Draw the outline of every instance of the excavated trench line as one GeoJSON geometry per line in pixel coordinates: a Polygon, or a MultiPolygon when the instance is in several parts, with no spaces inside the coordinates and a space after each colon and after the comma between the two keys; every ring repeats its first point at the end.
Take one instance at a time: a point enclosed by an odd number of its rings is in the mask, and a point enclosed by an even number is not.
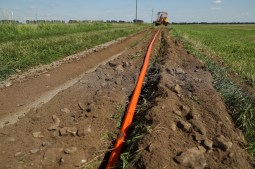
{"type": "MultiPolygon", "coordinates": [[[[144,75],[142,72],[140,75],[142,79],[139,79],[136,87],[133,94],[130,96],[131,100],[127,108],[127,112],[122,125],[122,128],[115,144],[115,148],[113,150],[109,159],[108,164],[106,168],[111,168],[116,167],[121,151],[122,147],[126,146],[123,148],[128,149],[128,145],[124,145],[124,141],[127,136],[129,140],[135,137],[132,133],[138,134],[136,130],[136,123],[145,123],[144,126],[145,128],[147,122],[143,121],[145,114],[149,109],[155,105],[155,100],[159,95],[163,95],[163,93],[158,87],[158,83],[160,79],[159,72],[160,74],[160,66],[159,64],[163,62],[162,55],[164,54],[166,46],[164,39],[164,32],[161,32],[160,43],[160,47],[158,55],[152,60],[154,60],[147,71],[147,76],[146,74],[147,79],[143,83],[143,78],[144,78],[147,67],[149,63],[149,57],[151,53],[152,46],[160,30],[156,34],[150,45],[147,53],[145,58],[144,65],[141,71],[144,71],[144,75]],[[144,100],[148,101],[149,106],[144,109],[142,107],[144,100]],[[141,96],[140,93],[134,93],[140,89],[141,91],[141,96]],[[133,115],[135,117],[133,125],[132,123],[133,115]],[[132,111],[130,110],[130,106],[134,106],[132,111]],[[136,115],[133,114],[136,110],[136,115]],[[128,133],[130,127],[131,131],[128,133]],[[138,85],[140,81],[140,86],[138,85]],[[137,102],[138,104],[136,108],[137,102]],[[143,90],[142,88],[143,85],[143,90]]],[[[141,128],[139,130],[139,134],[142,134],[142,132],[147,132],[141,128]]],[[[104,168],[102,164],[100,168],[104,168]]]]}
{"type": "Polygon", "coordinates": [[[160,66],[164,64],[166,58],[164,57],[168,47],[169,47],[165,39],[165,33],[166,32],[162,31],[160,39],[160,48],[156,57],[157,58],[153,58],[153,61],[148,70],[148,74],[147,77],[148,77],[145,83],[139,99],[138,105],[134,119],[133,125],[131,127],[129,135],[129,139],[132,140],[125,148],[124,146],[124,153],[128,152],[129,156],[127,157],[128,165],[137,162],[139,159],[139,152],[138,143],[143,137],[146,132],[147,134],[150,129],[151,121],[146,119],[146,116],[149,110],[153,107],[157,105],[156,100],[159,97],[163,98],[168,96],[167,95],[163,88],[160,87],[159,84],[161,76],[160,75],[162,66],[160,66]]]}

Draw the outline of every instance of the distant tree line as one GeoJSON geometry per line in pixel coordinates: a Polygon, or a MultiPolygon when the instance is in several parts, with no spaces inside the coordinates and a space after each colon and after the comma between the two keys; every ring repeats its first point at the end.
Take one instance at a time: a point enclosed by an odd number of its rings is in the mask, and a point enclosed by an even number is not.
{"type": "Polygon", "coordinates": [[[16,24],[20,24],[20,22],[15,20],[0,20],[0,23],[9,23],[16,24]]]}
{"type": "Polygon", "coordinates": [[[26,24],[34,24],[49,23],[65,23],[65,21],[63,20],[26,20],[26,24]]]}
{"type": "Polygon", "coordinates": [[[172,22],[172,24],[178,24],[182,25],[189,24],[255,24],[255,22],[172,22]]]}
{"type": "Polygon", "coordinates": [[[135,19],[132,21],[135,23],[143,23],[144,21],[143,20],[135,19]]]}
{"type": "Polygon", "coordinates": [[[69,20],[68,23],[93,23],[91,22],[95,23],[94,22],[98,23],[102,23],[105,21],[101,20],[69,20]]]}
{"type": "MultiPolygon", "coordinates": [[[[114,20],[105,20],[107,21],[99,20],[70,20],[67,22],[63,20],[26,20],[26,24],[34,24],[51,23],[70,23],[68,24],[75,23],[96,23],[94,22],[99,23],[133,23],[129,21],[119,20],[120,21],[114,20]]],[[[9,23],[22,24],[21,22],[14,20],[0,20],[0,23],[9,23]]],[[[144,23],[144,21],[142,20],[138,20],[134,19],[133,22],[136,23],[144,23]]]]}
{"type": "Polygon", "coordinates": [[[107,20],[106,23],[131,23],[131,22],[120,20],[119,21],[115,20],[107,20]]]}

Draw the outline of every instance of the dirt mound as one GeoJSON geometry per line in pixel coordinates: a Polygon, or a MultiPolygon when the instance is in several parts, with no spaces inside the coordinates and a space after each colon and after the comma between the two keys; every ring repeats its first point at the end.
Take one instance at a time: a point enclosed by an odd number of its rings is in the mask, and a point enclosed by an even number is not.
{"type": "Polygon", "coordinates": [[[129,168],[194,168],[198,169],[203,168],[253,168],[250,163],[251,162],[247,153],[242,147],[246,143],[242,132],[234,127],[231,117],[227,111],[223,100],[212,86],[213,80],[211,74],[207,71],[206,66],[191,55],[186,52],[181,44],[168,37],[162,45],[169,46],[161,56],[165,63],[160,66],[161,72],[157,90],[163,90],[164,95],[155,99],[155,105],[147,113],[144,123],[148,123],[151,128],[138,145],[139,154],[134,165],[130,165],[129,168]]]}

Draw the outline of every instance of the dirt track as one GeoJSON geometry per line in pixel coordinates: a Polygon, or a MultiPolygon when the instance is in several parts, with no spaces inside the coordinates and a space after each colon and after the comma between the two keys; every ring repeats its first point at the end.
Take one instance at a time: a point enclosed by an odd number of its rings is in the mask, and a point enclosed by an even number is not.
{"type": "MultiPolygon", "coordinates": [[[[57,89],[68,80],[75,79],[74,84],[70,84],[58,93],[48,102],[33,109],[13,125],[8,125],[0,130],[0,147],[1,151],[0,162],[0,168],[81,168],[85,165],[97,169],[101,164],[108,150],[112,145],[118,133],[119,120],[122,116],[137,79],[144,55],[155,30],[151,30],[139,34],[131,38],[85,57],[80,60],[67,63],[38,76],[13,85],[0,91],[1,118],[9,117],[44,94],[57,89]],[[102,64],[93,71],[84,73],[102,62],[102,64]],[[104,61],[114,56],[118,58],[106,63],[104,61]],[[129,48],[124,51],[125,47],[129,48]]],[[[172,40],[166,31],[158,37],[154,47],[149,74],[145,84],[148,97],[143,93],[144,99],[148,101],[149,108],[137,115],[136,121],[141,118],[140,122],[151,128],[138,143],[138,149],[142,150],[138,159],[131,168],[252,168],[248,155],[241,147],[245,142],[243,135],[233,124],[222,99],[212,86],[213,79],[205,66],[194,57],[186,52],[180,43],[172,40]]]]}

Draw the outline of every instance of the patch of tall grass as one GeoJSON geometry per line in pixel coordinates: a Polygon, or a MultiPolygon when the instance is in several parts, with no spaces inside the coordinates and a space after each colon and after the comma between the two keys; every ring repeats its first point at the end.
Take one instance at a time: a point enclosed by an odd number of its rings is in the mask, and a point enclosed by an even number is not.
{"type": "Polygon", "coordinates": [[[121,28],[126,27],[132,25],[122,24],[121,24],[99,23],[78,23],[74,24],[45,24],[29,25],[7,24],[0,24],[0,43],[2,42],[23,40],[39,38],[51,36],[56,36],[74,33],[85,32],[95,31],[102,30],[108,30],[114,28],[121,28]]]}
{"type": "Polygon", "coordinates": [[[198,46],[211,53],[225,66],[227,70],[236,74],[243,80],[252,86],[255,86],[255,25],[241,25],[243,26],[235,25],[175,25],[173,27],[180,35],[185,37],[190,40],[194,41],[198,46]]]}
{"type": "Polygon", "coordinates": [[[14,29],[8,34],[0,34],[5,40],[1,39],[0,46],[0,80],[4,80],[11,74],[15,73],[15,69],[25,70],[33,66],[41,64],[46,64],[69,55],[88,49],[100,44],[122,37],[126,36],[139,31],[145,27],[143,25],[139,26],[131,24],[114,24],[98,23],[94,24],[88,23],[90,24],[72,24],[66,25],[62,24],[30,25],[0,25],[0,29],[14,29]]]}

